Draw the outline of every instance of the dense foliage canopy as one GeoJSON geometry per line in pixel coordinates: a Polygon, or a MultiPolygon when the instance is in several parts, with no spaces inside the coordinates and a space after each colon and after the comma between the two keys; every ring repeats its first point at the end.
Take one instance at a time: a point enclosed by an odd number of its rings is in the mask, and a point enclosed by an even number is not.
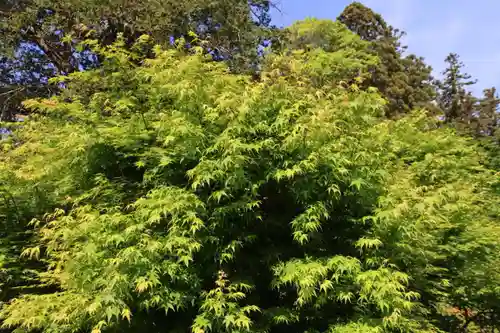
{"type": "Polygon", "coordinates": [[[0,289],[2,326],[6,331],[81,332],[163,331],[224,332],[284,331],[327,332],[493,332],[500,329],[499,185],[499,99],[493,86],[479,99],[466,89],[474,82],[455,53],[447,56],[443,80],[433,83],[430,67],[418,56],[406,54],[399,31],[366,6],[353,1],[340,15],[337,22],[306,20],[283,30],[268,29],[270,1],[129,1],[104,1],[14,0],[0,3],[0,121],[13,120],[19,111],[29,115],[23,123],[2,123],[0,167],[0,289]]]}
{"type": "Polygon", "coordinates": [[[401,39],[405,33],[389,25],[381,16],[359,2],[353,2],[339,15],[338,20],[344,24],[363,39],[370,42],[369,52],[378,56],[381,61],[370,69],[371,77],[363,83],[365,87],[376,87],[387,100],[385,112],[388,117],[395,117],[407,113],[418,107],[425,107],[432,109],[431,101],[435,98],[436,92],[431,74],[431,67],[426,64],[423,59],[412,54],[404,54],[407,48],[401,44],[401,39]]]}
{"type": "Polygon", "coordinates": [[[476,329],[499,329],[500,266],[499,179],[490,158],[474,140],[457,134],[423,110],[415,110],[398,120],[384,118],[387,102],[374,87],[362,88],[381,59],[371,52],[372,45],[338,22],[311,20],[299,22],[287,29],[281,50],[264,56],[260,78],[231,72],[226,63],[216,62],[200,46],[186,50],[181,40],[176,48],[155,47],[150,57],[144,57],[143,46],[150,44],[151,37],[141,36],[131,48],[123,35],[107,46],[88,39],[84,45],[102,59],[101,66],[54,79],[64,89],[52,98],[26,100],[30,115],[24,122],[9,124],[12,133],[2,140],[0,171],[0,215],[3,224],[1,289],[4,303],[0,313],[3,328],[20,332],[338,332],[459,332],[476,329]]]}
{"type": "Polygon", "coordinates": [[[103,45],[108,45],[114,42],[120,33],[123,37],[128,47],[142,34],[150,35],[155,42],[164,45],[169,43],[171,39],[184,36],[187,46],[195,42],[189,32],[193,31],[206,42],[206,51],[211,53],[215,59],[227,61],[233,71],[255,72],[258,53],[257,46],[266,38],[270,22],[269,10],[271,5],[268,0],[191,0],[187,1],[157,0],[128,1],[118,0],[8,0],[0,3],[0,98],[0,120],[11,119],[20,111],[25,111],[20,106],[20,100],[32,97],[50,97],[58,88],[47,84],[47,79],[57,74],[66,74],[83,69],[98,66],[102,59],[79,44],[82,40],[90,37],[96,39],[103,45]]]}

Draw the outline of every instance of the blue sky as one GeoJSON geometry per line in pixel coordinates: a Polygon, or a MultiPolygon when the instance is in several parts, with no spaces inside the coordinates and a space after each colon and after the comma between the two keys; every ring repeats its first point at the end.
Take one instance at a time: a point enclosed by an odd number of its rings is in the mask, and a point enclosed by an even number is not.
{"type": "MultiPolygon", "coordinates": [[[[473,89],[476,94],[480,94],[485,87],[497,86],[500,90],[500,15],[500,0],[364,0],[363,3],[381,14],[389,24],[407,32],[404,43],[409,46],[409,51],[425,58],[427,63],[433,67],[436,77],[443,69],[444,59],[449,52],[457,52],[466,66],[466,71],[479,81],[473,89]]],[[[349,0],[279,0],[277,6],[281,12],[274,12],[272,21],[279,26],[286,26],[297,20],[309,17],[335,19],[347,4],[353,2],[349,0]]]]}

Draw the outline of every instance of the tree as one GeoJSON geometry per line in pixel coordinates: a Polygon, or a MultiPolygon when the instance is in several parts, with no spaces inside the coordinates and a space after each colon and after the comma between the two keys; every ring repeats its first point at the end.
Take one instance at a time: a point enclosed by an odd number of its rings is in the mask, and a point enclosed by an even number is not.
{"type": "Polygon", "coordinates": [[[447,68],[443,71],[444,79],[442,82],[438,82],[439,92],[439,104],[445,115],[445,121],[449,123],[456,120],[466,121],[469,117],[467,108],[464,109],[464,102],[470,95],[466,92],[466,87],[475,84],[476,80],[471,80],[471,75],[462,72],[464,65],[460,60],[458,54],[450,53],[446,58],[447,68]]]}
{"type": "Polygon", "coordinates": [[[351,79],[356,72],[361,82],[377,59],[365,51],[371,46],[337,22],[308,20],[294,24],[287,32],[290,49],[266,55],[259,82],[249,76],[229,72],[226,64],[213,62],[198,46],[188,55],[180,43],[178,49],[154,47],[154,57],[137,64],[135,52],[150,41],[142,36],[131,49],[123,39],[104,47],[91,40],[86,44],[102,56],[102,67],[58,78],[66,86],[57,97],[24,102],[33,114],[3,143],[0,167],[1,183],[13,198],[0,203],[0,212],[4,221],[18,225],[32,221],[36,237],[27,240],[24,258],[43,258],[46,265],[36,270],[38,280],[53,289],[29,291],[10,300],[0,311],[4,328],[32,331],[59,332],[91,331],[95,332],[264,332],[306,331],[355,332],[435,332],[450,327],[439,309],[460,306],[475,311],[493,311],[498,304],[499,256],[498,197],[492,189],[495,177],[482,163],[482,153],[464,137],[456,136],[451,129],[438,127],[422,110],[398,120],[383,119],[384,100],[375,89],[361,89],[351,79]],[[328,48],[317,48],[317,41],[327,41],[328,48]]]}
{"type": "Polygon", "coordinates": [[[48,84],[48,78],[55,76],[55,69],[38,49],[32,48],[30,45],[22,44],[13,57],[0,57],[0,122],[9,121],[15,121],[18,115],[25,113],[21,105],[22,101],[27,98],[44,97],[51,96],[58,88],[48,84]]]}
{"type": "Polygon", "coordinates": [[[404,33],[387,24],[380,14],[375,13],[369,8],[358,2],[354,2],[347,6],[337,19],[344,24],[352,31],[357,34],[364,40],[368,41],[372,44],[371,52],[379,57],[380,62],[371,69],[372,76],[370,80],[365,81],[365,86],[372,86],[377,88],[388,101],[386,113],[388,117],[395,117],[399,115],[408,113],[416,107],[426,107],[432,110],[432,102],[435,96],[435,88],[432,83],[431,67],[425,64],[424,59],[411,54],[405,56],[406,47],[401,45],[400,40],[404,33]]]}
{"type": "MultiPolygon", "coordinates": [[[[47,87],[40,78],[46,78],[46,71],[40,71],[40,63],[50,64],[52,71],[62,75],[97,65],[100,61],[85,49],[77,48],[78,43],[86,38],[96,38],[101,45],[108,45],[114,42],[119,33],[124,36],[126,44],[131,45],[141,34],[152,35],[154,42],[167,45],[170,39],[184,37],[187,45],[193,44],[201,37],[205,42],[207,52],[211,52],[215,59],[228,61],[233,71],[256,71],[257,47],[266,36],[265,32],[270,23],[270,2],[266,0],[254,0],[249,2],[245,0],[187,1],[159,1],[153,0],[124,2],[120,0],[105,1],[97,0],[90,1],[70,0],[14,0],[2,2],[0,6],[0,30],[2,37],[0,44],[0,54],[4,59],[4,66],[11,65],[14,52],[24,52],[23,60],[19,65],[26,71],[39,78],[35,89],[29,80],[18,78],[14,84],[9,83],[1,86],[3,97],[8,95],[9,103],[4,103],[4,118],[12,118],[20,109],[19,100],[36,96],[49,97],[54,87],[47,87]],[[35,55],[34,59],[42,58],[35,66],[30,55],[35,55]],[[27,48],[33,52],[25,52],[27,48]]],[[[6,82],[8,78],[0,77],[0,82],[6,82]]]]}
{"type": "MultiPolygon", "coordinates": [[[[500,102],[497,95],[496,89],[493,87],[489,89],[485,89],[483,98],[479,100],[477,107],[474,132],[480,143],[487,153],[489,157],[486,161],[492,170],[500,171],[500,146],[499,115],[498,106],[500,102]]],[[[500,191],[500,186],[496,188],[500,191]]]]}
{"type": "Polygon", "coordinates": [[[6,37],[4,44],[8,46],[17,47],[20,41],[33,43],[39,47],[59,70],[65,73],[73,72],[77,65],[71,40],[63,42],[61,36],[69,35],[78,41],[92,30],[101,44],[106,45],[113,42],[119,33],[123,34],[128,41],[132,41],[142,34],[150,34],[157,43],[167,43],[170,37],[186,36],[189,31],[196,32],[199,36],[209,40],[221,53],[233,55],[237,52],[247,52],[250,45],[255,48],[255,31],[257,27],[269,25],[270,19],[268,12],[270,3],[264,0],[258,0],[250,2],[237,0],[231,1],[222,0],[209,2],[203,1],[188,1],[180,2],[164,1],[160,3],[155,1],[128,2],[126,11],[122,1],[85,1],[65,1],[55,0],[45,1],[35,0],[12,1],[10,6],[4,10],[3,31],[6,37]]]}
{"type": "Polygon", "coordinates": [[[498,114],[498,107],[500,103],[500,100],[497,95],[496,90],[493,86],[492,88],[484,90],[484,96],[479,102],[478,118],[477,123],[477,128],[476,133],[480,136],[487,136],[494,137],[499,125],[498,114]]]}
{"type": "Polygon", "coordinates": [[[358,2],[353,2],[346,7],[337,19],[339,21],[346,25],[350,30],[359,36],[364,40],[371,42],[379,41],[385,39],[391,39],[395,38],[393,29],[389,26],[380,14],[374,12],[369,8],[358,2]]]}

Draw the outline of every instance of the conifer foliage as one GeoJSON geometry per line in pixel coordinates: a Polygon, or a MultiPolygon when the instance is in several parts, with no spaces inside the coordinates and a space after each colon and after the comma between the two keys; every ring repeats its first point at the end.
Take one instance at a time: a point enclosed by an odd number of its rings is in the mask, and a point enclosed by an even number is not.
{"type": "Polygon", "coordinates": [[[376,87],[388,102],[386,106],[386,116],[395,117],[408,113],[415,108],[420,107],[430,108],[431,102],[435,96],[435,88],[432,83],[431,68],[425,63],[423,58],[410,54],[405,54],[407,47],[402,45],[401,39],[406,33],[389,25],[382,16],[359,2],[354,1],[343,10],[337,19],[364,40],[370,42],[369,52],[379,57],[379,62],[370,68],[371,76],[363,85],[367,86],[376,87]]]}
{"type": "MultiPolygon", "coordinates": [[[[386,102],[374,88],[359,89],[379,59],[368,51],[370,45],[339,22],[307,20],[289,27],[286,50],[266,55],[260,81],[230,72],[226,64],[214,62],[197,47],[187,53],[181,41],[178,49],[156,47],[152,59],[140,58],[140,51],[149,38],[143,35],[132,48],[126,48],[123,38],[106,47],[91,39],[85,43],[104,59],[101,67],[56,78],[66,86],[58,97],[24,102],[33,114],[2,142],[0,173],[4,196],[0,209],[4,223],[19,226],[31,225],[34,235],[24,235],[22,259],[32,264],[30,290],[7,297],[0,313],[3,327],[21,332],[339,332],[427,332],[454,331],[473,324],[499,328],[494,316],[500,295],[498,201],[493,173],[482,164],[483,155],[469,140],[437,126],[421,111],[399,120],[383,120],[386,102]],[[450,313],[450,309],[471,311],[465,322],[450,313]]],[[[10,257],[20,250],[9,242],[2,247],[10,257]]]]}
{"type": "Polygon", "coordinates": [[[475,84],[477,81],[472,80],[470,75],[462,72],[464,65],[460,60],[459,55],[455,53],[450,53],[445,60],[447,67],[443,72],[444,78],[443,82],[439,82],[440,91],[439,102],[441,107],[445,114],[445,120],[448,122],[459,120],[466,121],[472,117],[470,110],[473,109],[470,105],[471,96],[467,94],[466,87],[475,84]]]}

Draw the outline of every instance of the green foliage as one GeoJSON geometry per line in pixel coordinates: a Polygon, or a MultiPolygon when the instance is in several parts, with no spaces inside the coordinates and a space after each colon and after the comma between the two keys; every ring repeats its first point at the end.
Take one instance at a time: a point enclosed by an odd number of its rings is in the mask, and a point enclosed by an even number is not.
{"type": "Polygon", "coordinates": [[[467,98],[468,97],[466,87],[475,83],[476,81],[471,80],[471,75],[462,72],[464,65],[460,60],[458,55],[454,53],[450,53],[445,60],[447,67],[443,73],[444,77],[443,82],[439,82],[438,85],[440,89],[439,100],[440,107],[441,107],[445,114],[445,119],[447,122],[458,121],[466,122],[472,118],[471,111],[472,107],[468,107],[467,98]]]}
{"type": "Polygon", "coordinates": [[[27,48],[19,50],[15,56],[11,57],[0,55],[0,122],[11,121],[15,120],[16,116],[24,111],[21,105],[22,101],[29,98],[42,97],[47,97],[54,93],[54,87],[43,83],[46,78],[54,75],[54,68],[49,68],[45,56],[36,50],[27,48]]]}
{"type": "Polygon", "coordinates": [[[498,308],[499,253],[498,196],[495,174],[484,165],[482,152],[470,141],[438,126],[421,110],[399,120],[384,120],[385,101],[374,88],[360,89],[378,58],[366,52],[371,45],[336,22],[308,20],[294,24],[287,32],[287,42],[281,52],[266,55],[260,81],[230,72],[226,64],[212,62],[199,46],[190,55],[181,50],[155,47],[153,58],[137,60],[148,37],[142,37],[130,48],[123,39],[104,47],[95,40],[85,43],[103,58],[102,67],[57,78],[67,86],[58,97],[24,102],[33,113],[3,144],[0,177],[8,197],[0,203],[2,222],[22,228],[31,220],[35,231],[18,251],[27,260],[42,259],[36,271],[35,289],[8,298],[1,311],[2,327],[19,331],[70,332],[284,332],[437,332],[461,328],[464,323],[443,311],[452,308],[467,309],[482,314],[469,320],[487,327],[499,327],[490,314],[498,308]]]}
{"type": "Polygon", "coordinates": [[[492,87],[492,88],[484,90],[484,97],[480,100],[479,105],[479,110],[477,118],[477,123],[476,134],[480,136],[494,137],[498,135],[498,128],[500,125],[498,113],[499,111],[500,100],[497,93],[496,88],[492,87]]]}
{"type": "MultiPolygon", "coordinates": [[[[166,1],[149,0],[145,1],[97,0],[88,1],[72,0],[11,0],[0,3],[0,30],[2,37],[0,44],[0,121],[13,121],[16,113],[25,112],[21,105],[22,100],[39,97],[50,97],[58,87],[46,84],[46,79],[58,74],[66,74],[80,70],[98,66],[101,60],[79,43],[88,38],[96,38],[101,45],[109,45],[115,41],[120,34],[124,37],[124,42],[128,47],[143,34],[148,34],[156,43],[167,45],[171,38],[185,38],[186,46],[197,44],[200,36],[205,42],[205,48],[213,53],[215,59],[227,61],[234,72],[256,72],[258,62],[257,45],[270,34],[270,18],[269,13],[271,4],[268,0],[166,1]]],[[[150,55],[150,46],[143,45],[143,54],[150,55]]]]}
{"type": "Polygon", "coordinates": [[[370,53],[378,56],[380,60],[371,70],[372,75],[365,82],[364,86],[376,87],[387,100],[386,113],[387,117],[396,117],[410,112],[415,108],[424,107],[434,111],[431,103],[436,95],[435,88],[432,83],[431,67],[424,63],[424,59],[411,54],[405,56],[406,47],[401,45],[400,40],[404,33],[390,26],[381,16],[359,2],[351,2],[339,16],[338,20],[363,39],[370,42],[370,53]]]}
{"type": "Polygon", "coordinates": [[[142,34],[148,34],[158,43],[167,43],[170,36],[187,38],[190,31],[204,36],[214,49],[218,49],[221,54],[230,55],[241,53],[248,55],[249,47],[255,48],[256,41],[259,37],[256,33],[260,28],[268,25],[270,21],[269,14],[270,3],[266,0],[244,1],[240,0],[228,1],[152,1],[130,1],[125,4],[121,1],[113,0],[107,1],[14,0],[5,4],[0,17],[0,26],[5,36],[3,46],[17,48],[19,42],[32,43],[38,46],[60,71],[67,73],[77,69],[77,62],[82,59],[73,57],[74,42],[94,34],[101,44],[107,45],[113,42],[119,33],[124,34],[128,42],[132,42],[142,34]]]}

